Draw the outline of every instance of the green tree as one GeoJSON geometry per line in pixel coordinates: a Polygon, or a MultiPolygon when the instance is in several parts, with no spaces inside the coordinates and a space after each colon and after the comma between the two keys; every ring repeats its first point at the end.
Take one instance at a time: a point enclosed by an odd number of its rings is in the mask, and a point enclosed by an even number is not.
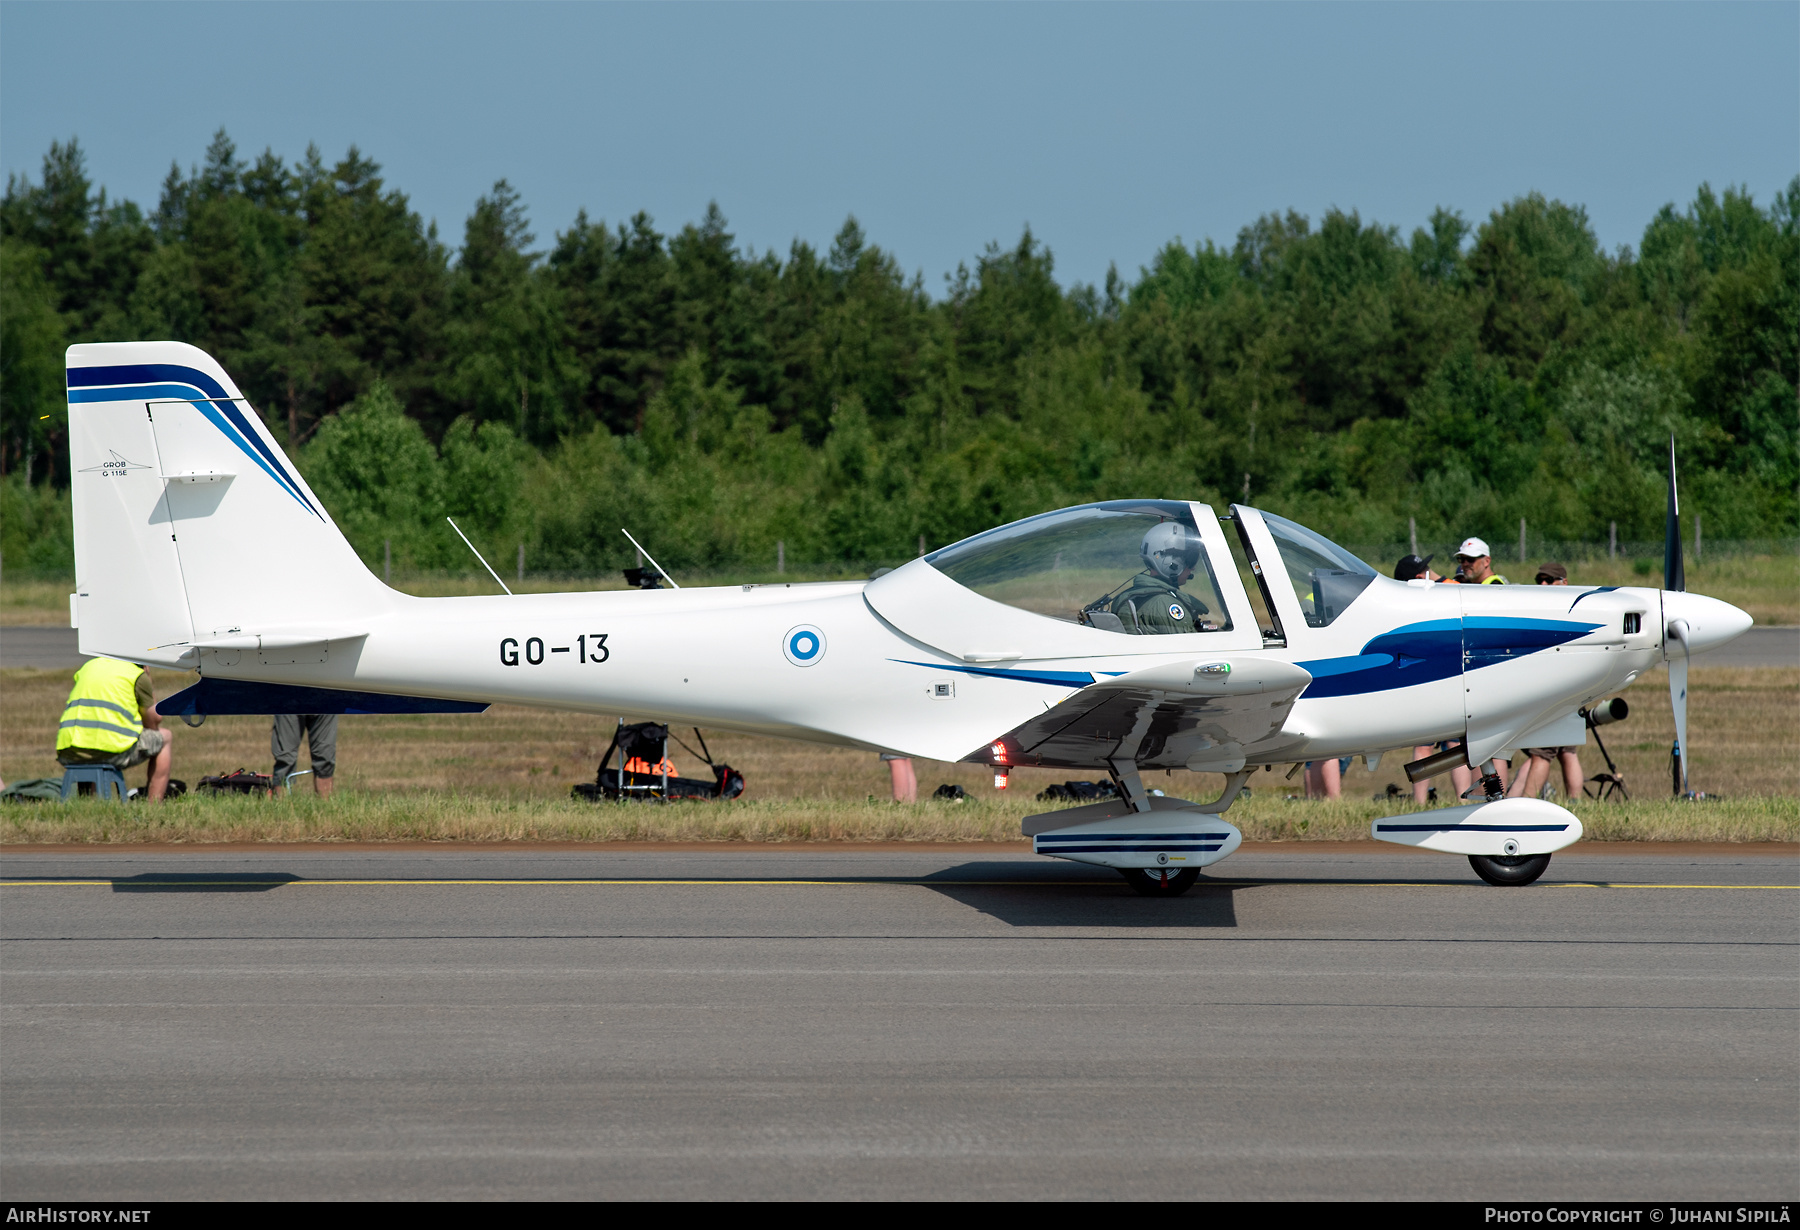
{"type": "Polygon", "coordinates": [[[540,256],[528,250],[534,239],[519,194],[502,178],[468,218],[461,258],[451,277],[446,341],[454,360],[440,386],[443,403],[481,421],[509,421],[516,436],[544,446],[559,438],[573,424],[568,394],[578,393],[583,380],[577,363],[565,353],[565,328],[554,281],[535,276],[540,256]]]}
{"type": "Polygon", "coordinates": [[[308,232],[298,263],[317,346],[312,351],[316,414],[330,413],[379,380],[388,383],[394,395],[434,420],[437,373],[443,357],[443,332],[448,280],[448,252],[398,191],[386,190],[377,165],[352,147],[344,159],[328,171],[313,148],[300,166],[298,190],[308,232]]]}
{"type": "Polygon", "coordinates": [[[386,383],[377,382],[361,397],[322,425],[299,459],[308,482],[331,513],[352,546],[369,566],[378,568],[384,557],[384,541],[391,541],[396,562],[407,567],[459,567],[466,552],[444,524],[444,478],[438,455],[418,422],[409,416],[386,383]]]}
{"type": "Polygon", "coordinates": [[[592,419],[621,434],[640,429],[649,399],[683,349],[676,321],[676,283],[671,259],[648,214],[640,212],[614,234],[604,222],[591,224],[583,210],[569,231],[559,234],[548,262],[550,280],[556,289],[568,332],[568,354],[577,367],[577,401],[592,419]]]}
{"type": "Polygon", "coordinates": [[[64,337],[63,320],[54,307],[54,297],[42,273],[44,261],[41,250],[17,241],[0,243],[0,477],[17,471],[28,481],[40,470],[48,476],[58,476],[52,447],[66,437],[63,360],[64,337]]]}
{"type": "Polygon", "coordinates": [[[1528,375],[1556,344],[1579,340],[1583,307],[1595,293],[1608,268],[1582,207],[1547,200],[1533,192],[1495,211],[1479,230],[1466,264],[1480,312],[1481,342],[1486,351],[1504,360],[1514,376],[1528,375]]]}

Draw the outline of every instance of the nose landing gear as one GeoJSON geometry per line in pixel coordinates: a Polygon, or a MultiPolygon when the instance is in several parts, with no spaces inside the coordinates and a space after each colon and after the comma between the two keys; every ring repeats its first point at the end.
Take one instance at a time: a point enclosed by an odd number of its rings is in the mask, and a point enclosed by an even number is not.
{"type": "Polygon", "coordinates": [[[1140,895],[1154,897],[1177,897],[1188,891],[1198,879],[1199,869],[1170,870],[1166,868],[1145,869],[1131,868],[1119,868],[1120,872],[1134,891],[1140,895]]]}

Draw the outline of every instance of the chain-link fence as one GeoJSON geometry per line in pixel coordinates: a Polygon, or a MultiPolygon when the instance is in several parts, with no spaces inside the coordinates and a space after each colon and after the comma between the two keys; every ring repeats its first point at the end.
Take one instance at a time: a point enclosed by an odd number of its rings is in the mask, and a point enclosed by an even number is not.
{"type": "MultiPolygon", "coordinates": [[[[1518,538],[1511,541],[1487,540],[1496,569],[1504,572],[1507,565],[1536,564],[1552,560],[1566,563],[1614,560],[1638,563],[1651,560],[1659,573],[1664,555],[1664,540],[1569,541],[1542,538],[1526,534],[1523,551],[1518,538]]],[[[1688,563],[1750,557],[1789,556],[1800,554],[1800,537],[1779,537],[1694,540],[1691,530],[1684,530],[1683,553],[1688,563]]],[[[1387,566],[1415,550],[1413,543],[1396,541],[1385,543],[1342,543],[1358,557],[1378,567],[1387,566]]],[[[1434,563],[1452,564],[1461,541],[1443,542],[1421,538],[1416,546],[1416,554],[1434,556],[1434,563]]]]}

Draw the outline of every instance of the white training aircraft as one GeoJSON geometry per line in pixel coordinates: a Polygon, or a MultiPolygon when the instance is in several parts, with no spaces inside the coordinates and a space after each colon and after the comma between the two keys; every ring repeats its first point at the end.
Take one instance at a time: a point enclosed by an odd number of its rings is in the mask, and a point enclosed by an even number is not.
{"type": "Polygon", "coordinates": [[[1374,838],[1466,856],[1490,883],[1529,884],[1583,829],[1571,811],[1535,798],[1500,799],[1493,758],[1520,747],[1585,743],[1584,707],[1668,660],[1679,742],[1684,748],[1687,656],[1737,637],[1752,621],[1733,605],[1681,591],[1678,545],[1665,589],[1439,585],[1391,580],[1312,530],[1255,508],[1152,499],[1105,502],[1043,514],[972,537],[869,581],[425,599],[388,589],[362,563],[229,376],[208,354],[180,342],[73,345],[67,352],[77,584],[70,608],[82,652],[200,672],[200,682],[160,705],[164,714],[473,712],[502,701],[722,728],[943,760],[991,764],[1000,785],[1016,764],[1107,771],[1122,797],[1026,819],[1038,853],[1119,868],[1141,893],[1176,894],[1239,846],[1241,833],[1220,818],[1258,767],[1459,742],[1408,767],[1415,780],[1464,764],[1482,770],[1485,800],[1375,821],[1374,838]],[[1224,794],[1204,805],[1147,792],[1140,775],[1155,768],[1224,773],[1224,794]]]}

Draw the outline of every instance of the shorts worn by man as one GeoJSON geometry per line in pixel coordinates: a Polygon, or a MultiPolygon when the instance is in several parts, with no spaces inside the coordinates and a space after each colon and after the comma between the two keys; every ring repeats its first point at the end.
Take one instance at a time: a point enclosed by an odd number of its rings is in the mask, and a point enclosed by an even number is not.
{"type": "Polygon", "coordinates": [[[1566,798],[1575,799],[1583,797],[1585,778],[1578,754],[1579,745],[1556,747],[1539,747],[1522,749],[1527,759],[1508,791],[1508,797],[1542,797],[1552,769],[1558,761],[1563,772],[1566,798]]]}
{"type": "Polygon", "coordinates": [[[337,714],[311,714],[305,715],[279,714],[274,716],[271,738],[271,747],[274,761],[273,784],[279,790],[297,765],[302,732],[307,734],[310,748],[311,768],[315,793],[321,796],[329,796],[334,788],[337,730],[337,714]]]}
{"type": "Polygon", "coordinates": [[[95,657],[75,672],[73,685],[59,725],[56,746],[57,761],[66,766],[108,764],[123,770],[148,761],[146,793],[151,801],[160,801],[166,796],[172,759],[172,740],[156,710],[153,686],[143,666],[106,657],[95,657]]]}
{"type": "Polygon", "coordinates": [[[1186,526],[1170,521],[1153,526],[1146,534],[1141,545],[1141,557],[1146,566],[1110,604],[1110,610],[1120,618],[1125,632],[1141,634],[1187,633],[1202,630],[1198,617],[1210,613],[1207,606],[1178,588],[1193,576],[1200,559],[1201,544],[1197,535],[1186,526]]]}

